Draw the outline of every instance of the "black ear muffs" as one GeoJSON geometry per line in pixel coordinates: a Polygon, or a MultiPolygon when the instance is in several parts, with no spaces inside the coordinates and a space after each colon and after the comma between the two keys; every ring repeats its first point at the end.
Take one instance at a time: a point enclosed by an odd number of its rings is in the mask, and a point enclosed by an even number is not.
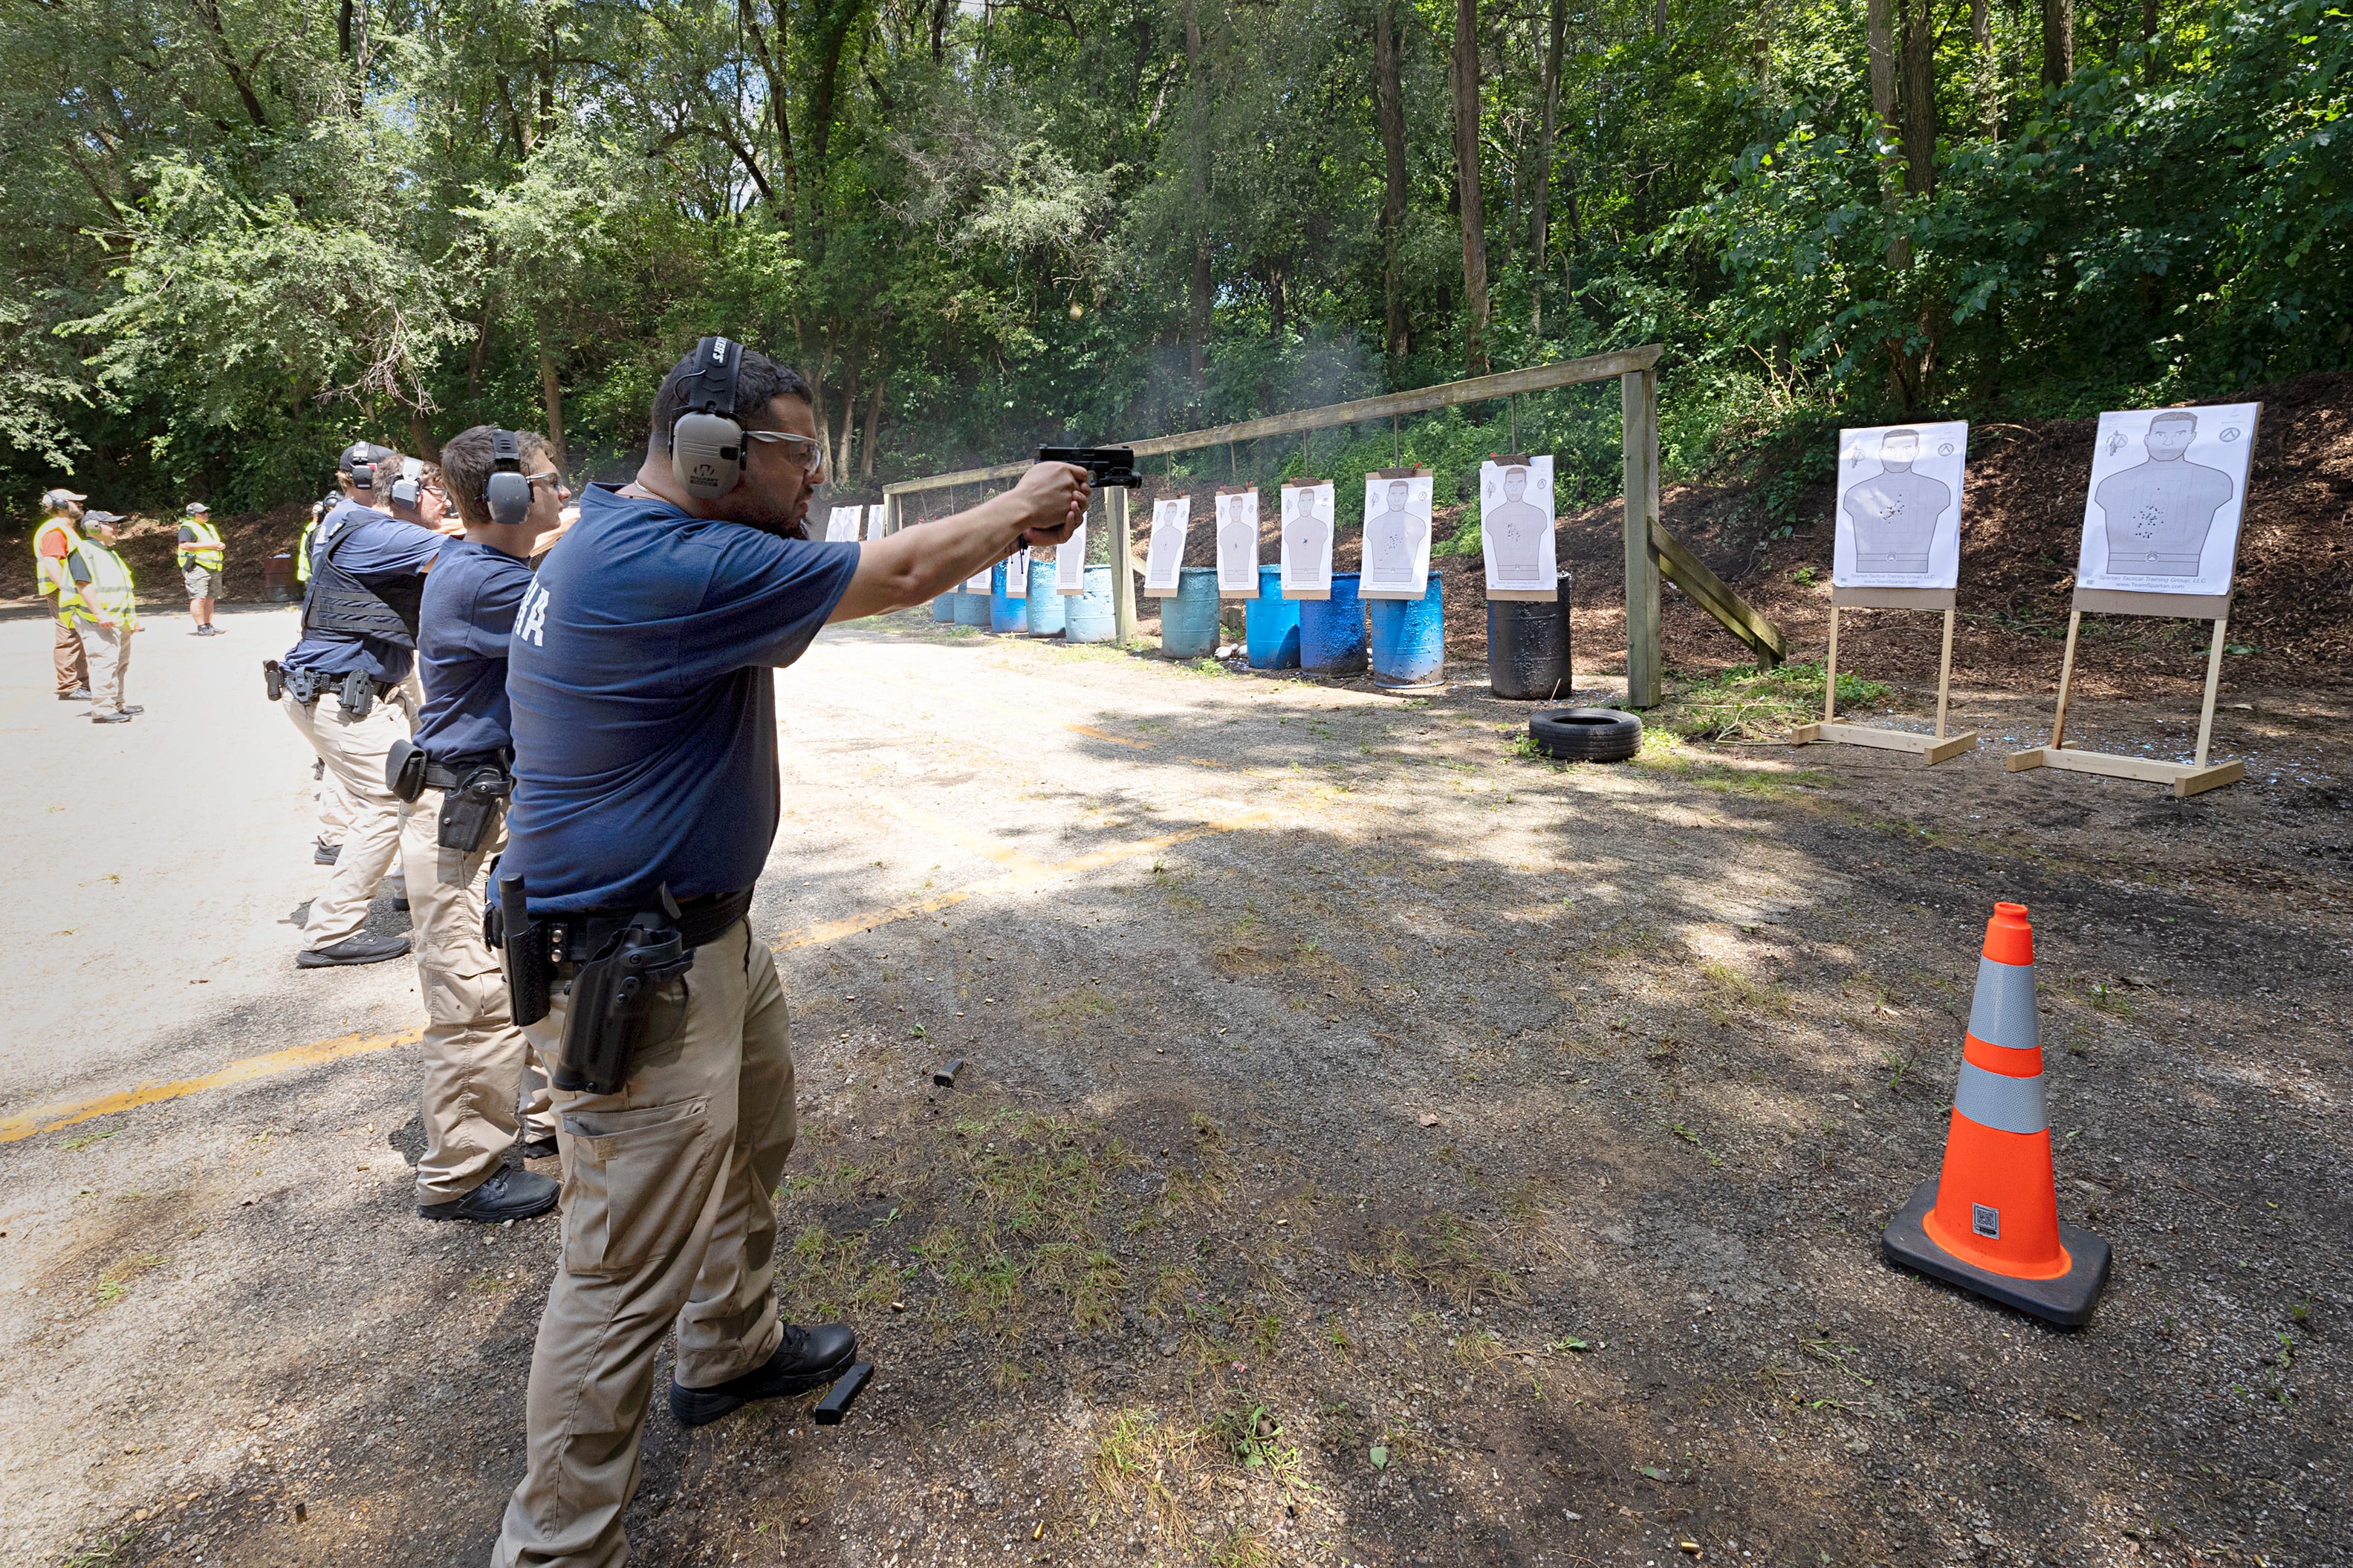
{"type": "Polygon", "coordinates": [[[350,470],[353,486],[356,490],[373,491],[377,479],[378,468],[375,463],[363,461],[354,463],[350,470]]]}
{"type": "Polygon", "coordinates": [[[709,500],[725,495],[740,482],[746,466],[745,441],[733,414],[742,349],[731,340],[716,336],[702,338],[695,352],[695,370],[690,377],[685,408],[670,430],[670,451],[674,479],[690,495],[709,500]]]}
{"type": "Polygon", "coordinates": [[[482,498],[494,523],[510,526],[524,521],[533,503],[533,486],[521,470],[520,439],[512,432],[495,428],[492,433],[494,471],[488,478],[482,498]]]}

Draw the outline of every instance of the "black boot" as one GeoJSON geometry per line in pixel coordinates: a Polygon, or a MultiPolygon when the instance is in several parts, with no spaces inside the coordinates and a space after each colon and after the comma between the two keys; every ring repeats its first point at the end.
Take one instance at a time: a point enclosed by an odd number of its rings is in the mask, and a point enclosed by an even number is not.
{"type": "Polygon", "coordinates": [[[513,1167],[501,1167],[461,1198],[418,1205],[420,1216],[435,1220],[460,1220],[489,1224],[535,1217],[556,1207],[560,1185],[550,1178],[513,1167]]]}
{"type": "Polygon", "coordinates": [[[710,1389],[688,1389],[673,1379],[670,1392],[670,1409],[681,1425],[691,1427],[707,1424],[754,1401],[799,1394],[833,1382],[856,1360],[857,1340],[854,1331],[845,1324],[825,1324],[805,1329],[789,1323],[784,1327],[782,1342],[766,1364],[710,1389]]]}
{"type": "Polygon", "coordinates": [[[330,846],[322,839],[314,841],[313,862],[320,865],[335,865],[339,858],[340,846],[330,846]]]}
{"type": "Polygon", "coordinates": [[[311,969],[322,967],[364,965],[400,957],[410,952],[410,939],[406,936],[373,938],[362,935],[320,949],[304,950],[297,953],[296,962],[299,968],[311,969]]]}

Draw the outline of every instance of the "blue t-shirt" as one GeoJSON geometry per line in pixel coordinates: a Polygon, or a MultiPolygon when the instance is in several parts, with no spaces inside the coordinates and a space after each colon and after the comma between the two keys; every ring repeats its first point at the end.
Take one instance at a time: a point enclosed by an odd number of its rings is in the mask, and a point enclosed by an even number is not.
{"type": "Polygon", "coordinates": [[[773,670],[803,654],[848,588],[860,546],[781,539],[741,524],[699,520],[661,500],[626,498],[598,485],[585,492],[580,519],[543,561],[515,619],[508,674],[517,784],[501,876],[522,875],[533,910],[557,913],[651,909],[664,882],[679,900],[751,889],[766,859],[779,816],[773,670]]]}
{"type": "MultiPolygon", "coordinates": [[[[369,587],[424,574],[450,539],[418,524],[398,521],[346,499],[322,517],[311,543],[314,579],[318,556],[348,530],[353,536],[335,552],[335,563],[369,587]]],[[[413,664],[413,651],[385,640],[347,632],[308,629],[280,664],[334,676],[363,668],[382,683],[404,681],[413,664]]]]}
{"type": "Polygon", "coordinates": [[[420,607],[417,656],[426,698],[413,739],[417,745],[440,759],[501,751],[511,746],[506,682],[509,646],[518,606],[534,578],[527,563],[480,542],[459,539],[446,544],[427,581],[420,607]]]}

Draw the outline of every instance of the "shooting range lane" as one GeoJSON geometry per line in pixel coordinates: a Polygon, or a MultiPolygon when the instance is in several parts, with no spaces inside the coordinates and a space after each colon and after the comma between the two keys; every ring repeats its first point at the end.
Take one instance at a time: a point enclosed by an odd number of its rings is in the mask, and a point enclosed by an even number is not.
{"type": "MultiPolygon", "coordinates": [[[[778,1203],[788,1310],[853,1317],[878,1371],[843,1426],[818,1428],[803,1399],[686,1433],[657,1414],[630,1527],[642,1561],[1176,1561],[1175,1542],[1331,1541],[1349,1561],[1515,1562],[1532,1540],[1599,1561],[1673,1561],[1678,1536],[1760,1562],[1968,1557],[1975,1533],[2126,1551],[2112,1500],[2131,1497],[2194,1544],[2309,1561],[2347,1531],[2340,1503],[2307,1483],[2353,1373],[2328,1318],[2349,1295],[2329,1184],[2348,1160],[2342,818],[2260,782],[2177,805],[2125,784],[1868,755],[1827,770],[1816,752],[1670,750],[1618,768],[1558,769],[1513,754],[1525,709],[1459,691],[1426,704],[941,628],[921,612],[828,631],[778,686],[786,815],[752,921],[779,953],[795,1021],[803,1132],[778,1203]],[[1987,908],[1999,896],[2033,906],[2060,1196],[2116,1244],[2118,1276],[2090,1330],[2063,1341],[1877,1261],[1879,1225],[1936,1165],[1987,908]],[[1166,1510],[1093,1478],[1124,1447],[1166,1473],[1166,1510]],[[2294,1495],[2206,1486],[2179,1452],[2235,1475],[2276,1475],[2294,1495]],[[1261,1408],[1282,1475],[1230,1457],[1261,1408]],[[2249,842],[2310,847],[2251,868],[2249,842]]],[[[521,1461],[519,1408],[554,1226],[438,1227],[414,1218],[417,1004],[406,965],[298,976],[288,931],[241,967],[257,1001],[199,1013],[145,1003],[149,908],[170,909],[179,829],[157,809],[120,847],[150,887],[68,887],[87,952],[24,905],[0,918],[62,975],[142,973],[86,1026],[40,994],[20,1003],[58,1076],[0,1102],[1,1113],[216,1074],[342,1038],[353,1049],[0,1144],[0,1405],[17,1479],[0,1531],[38,1562],[130,1533],[118,1563],[352,1561],[480,1561],[521,1461]]],[[[297,776],[275,820],[231,818],[205,896],[229,910],[311,873],[297,776]]],[[[284,723],[237,673],[189,686],[190,717],[259,757],[284,723]]],[[[82,780],[87,732],[41,712],[30,768],[82,780]]],[[[29,856],[55,796],[20,786],[8,827],[29,856]]],[[[45,673],[34,623],[0,623],[0,650],[45,673]]],[[[232,806],[251,763],[205,794],[232,806]]]]}

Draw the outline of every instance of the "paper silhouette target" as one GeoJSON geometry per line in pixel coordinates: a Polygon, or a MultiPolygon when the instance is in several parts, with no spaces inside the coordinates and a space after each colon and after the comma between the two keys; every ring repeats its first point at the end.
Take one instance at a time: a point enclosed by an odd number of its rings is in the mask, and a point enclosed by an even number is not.
{"type": "Polygon", "coordinates": [[[865,538],[871,542],[884,538],[888,508],[880,502],[867,508],[865,538]]]}
{"type": "Polygon", "coordinates": [[[1331,482],[1287,487],[1281,490],[1281,582],[1283,594],[1291,597],[1328,597],[1331,586],[1335,488],[1331,482]]]}
{"type": "Polygon", "coordinates": [[[1427,591],[1434,483],[1429,475],[1406,478],[1366,477],[1361,594],[1369,597],[1420,599],[1427,591]]]}
{"type": "Polygon", "coordinates": [[[2236,546],[2260,405],[2244,405],[2103,413],[2100,417],[2077,572],[2078,589],[2222,596],[2232,590],[2236,546]]]}
{"type": "Polygon", "coordinates": [[[1222,597],[1257,598],[1258,595],[1259,498],[1255,490],[1220,494],[1215,498],[1219,585],[1222,597]]]}
{"type": "Polygon", "coordinates": [[[1082,521],[1073,531],[1070,538],[1055,547],[1055,589],[1058,594],[1068,595],[1082,595],[1085,590],[1084,565],[1087,545],[1087,524],[1082,521]]]}
{"type": "Polygon", "coordinates": [[[862,506],[836,506],[831,509],[825,535],[826,542],[856,542],[859,537],[860,524],[863,518],[865,510],[862,506]]]}
{"type": "Polygon", "coordinates": [[[1841,438],[1832,578],[1833,586],[1953,590],[1957,586],[1959,532],[1968,440],[1966,421],[1843,430],[1841,438]]]}
{"type": "Polygon", "coordinates": [[[1006,563],[1006,596],[1012,599],[1026,599],[1029,567],[1029,551],[1025,547],[1017,550],[1006,563]]]}
{"type": "Polygon", "coordinates": [[[1552,458],[1547,455],[1513,462],[1487,461],[1481,468],[1481,521],[1487,588],[1489,592],[1539,593],[1549,599],[1557,595],[1552,458]]]}
{"type": "Polygon", "coordinates": [[[1179,593],[1179,576],[1189,524],[1191,500],[1189,496],[1164,497],[1155,501],[1143,591],[1147,596],[1172,597],[1179,593]]]}

